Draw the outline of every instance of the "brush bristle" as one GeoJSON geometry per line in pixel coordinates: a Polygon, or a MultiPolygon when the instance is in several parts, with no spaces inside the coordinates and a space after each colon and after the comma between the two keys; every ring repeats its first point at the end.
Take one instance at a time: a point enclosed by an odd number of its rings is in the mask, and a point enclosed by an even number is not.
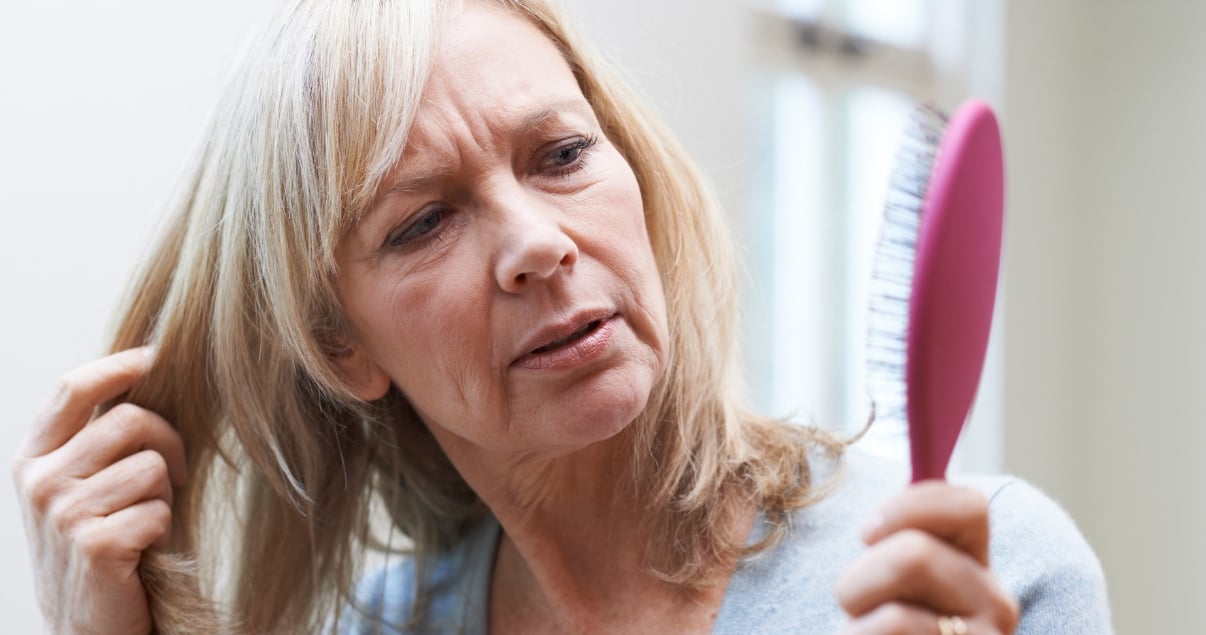
{"type": "Polygon", "coordinates": [[[937,150],[948,118],[935,105],[923,104],[914,111],[897,155],[884,210],[883,224],[877,246],[872,279],[870,283],[867,346],[867,386],[877,420],[906,424],[906,403],[905,368],[910,299],[914,274],[916,246],[925,197],[937,150]]]}

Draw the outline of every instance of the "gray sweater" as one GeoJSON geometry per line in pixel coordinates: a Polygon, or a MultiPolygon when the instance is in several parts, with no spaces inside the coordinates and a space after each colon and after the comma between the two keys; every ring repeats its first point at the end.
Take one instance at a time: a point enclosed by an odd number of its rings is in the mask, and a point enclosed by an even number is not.
{"type": "MultiPolygon", "coordinates": [[[[833,634],[846,618],[835,599],[835,580],[864,549],[858,531],[874,511],[908,483],[904,467],[851,451],[837,489],[821,502],[795,513],[788,537],[777,546],[740,564],[730,582],[713,631],[718,634],[833,634]]],[[[1024,481],[1007,477],[954,478],[955,482],[980,489],[990,500],[991,564],[1001,583],[1019,601],[1023,611],[1018,635],[1107,635],[1112,633],[1104,579],[1098,560],[1070,518],[1057,504],[1024,481]]],[[[490,572],[500,529],[492,518],[475,527],[455,549],[433,561],[425,582],[431,597],[425,626],[406,628],[416,587],[413,563],[405,558],[381,568],[362,581],[356,610],[351,610],[339,631],[346,634],[484,634],[490,572]]],[[[813,467],[817,479],[825,479],[832,468],[822,460],[813,467]]],[[[750,539],[755,540],[766,530],[760,518],[750,539]]]]}

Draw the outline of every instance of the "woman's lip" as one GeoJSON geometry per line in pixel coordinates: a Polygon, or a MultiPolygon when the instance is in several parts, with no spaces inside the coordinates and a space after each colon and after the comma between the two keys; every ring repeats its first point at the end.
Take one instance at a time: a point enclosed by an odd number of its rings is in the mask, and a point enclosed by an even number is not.
{"type": "MultiPolygon", "coordinates": [[[[539,352],[530,352],[521,356],[512,363],[513,367],[534,370],[563,370],[573,368],[589,362],[602,355],[607,349],[614,334],[615,326],[614,314],[597,320],[590,320],[586,324],[599,323],[594,328],[573,340],[550,350],[539,352]]],[[[582,327],[580,326],[569,331],[570,335],[582,327]]],[[[555,337],[553,341],[563,338],[555,337]]]]}
{"type": "Polygon", "coordinates": [[[532,353],[538,349],[552,344],[568,337],[583,327],[593,322],[599,322],[612,318],[617,314],[613,311],[601,308],[579,310],[572,314],[544,322],[537,330],[524,339],[516,352],[516,359],[532,353]]]}

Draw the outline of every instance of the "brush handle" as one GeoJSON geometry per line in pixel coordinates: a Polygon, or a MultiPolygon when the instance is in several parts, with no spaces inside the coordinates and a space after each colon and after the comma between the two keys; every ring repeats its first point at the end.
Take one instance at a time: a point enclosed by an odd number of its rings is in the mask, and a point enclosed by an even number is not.
{"type": "Polygon", "coordinates": [[[950,118],[939,146],[922,207],[909,309],[905,379],[913,481],[944,477],[953,449],[974,401],[986,354],[996,293],[1001,251],[1004,202],[1004,165],[999,128],[992,110],[982,101],[968,101],[950,118]]]}

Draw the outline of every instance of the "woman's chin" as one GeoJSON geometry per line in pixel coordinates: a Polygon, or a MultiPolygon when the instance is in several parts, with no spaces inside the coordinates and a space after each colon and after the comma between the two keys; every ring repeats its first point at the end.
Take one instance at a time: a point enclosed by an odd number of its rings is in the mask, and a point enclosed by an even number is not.
{"type": "Polygon", "coordinates": [[[641,414],[648,403],[653,384],[653,373],[647,369],[630,374],[606,373],[588,386],[577,387],[558,398],[549,399],[539,409],[539,421],[533,421],[548,437],[552,444],[572,451],[615,437],[633,423],[641,414]]]}

